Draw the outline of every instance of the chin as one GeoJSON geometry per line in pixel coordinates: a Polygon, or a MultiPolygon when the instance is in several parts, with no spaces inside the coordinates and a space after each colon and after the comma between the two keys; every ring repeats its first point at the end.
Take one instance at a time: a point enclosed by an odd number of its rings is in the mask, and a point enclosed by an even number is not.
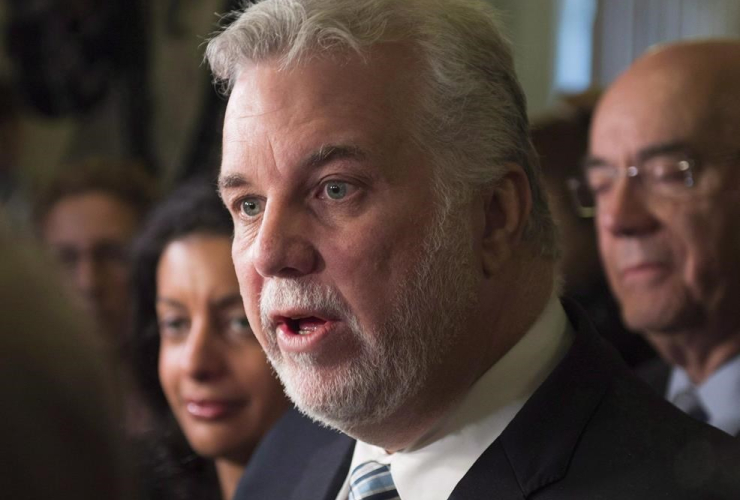
{"type": "Polygon", "coordinates": [[[637,306],[624,309],[623,319],[630,330],[666,334],[680,333],[693,328],[700,327],[703,322],[703,315],[698,308],[679,304],[660,304],[647,300],[637,306]]]}
{"type": "Polygon", "coordinates": [[[233,441],[224,440],[205,443],[191,443],[191,446],[197,455],[212,460],[226,459],[226,460],[237,463],[246,463],[248,460],[254,447],[254,443],[248,442],[236,445],[233,441]]]}

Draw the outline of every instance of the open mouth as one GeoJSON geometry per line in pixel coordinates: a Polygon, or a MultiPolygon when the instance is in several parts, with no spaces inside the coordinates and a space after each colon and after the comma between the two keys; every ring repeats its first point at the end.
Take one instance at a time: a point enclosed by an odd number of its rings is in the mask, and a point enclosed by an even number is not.
{"type": "Polygon", "coordinates": [[[293,318],[283,317],[279,322],[287,333],[300,336],[309,335],[325,325],[328,321],[314,316],[309,316],[307,317],[293,318]]]}

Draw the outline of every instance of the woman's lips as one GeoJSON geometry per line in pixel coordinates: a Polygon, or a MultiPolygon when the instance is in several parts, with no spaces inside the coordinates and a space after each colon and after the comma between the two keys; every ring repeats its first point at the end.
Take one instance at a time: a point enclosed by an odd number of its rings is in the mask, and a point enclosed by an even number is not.
{"type": "Polygon", "coordinates": [[[244,406],[244,402],[238,401],[212,400],[186,400],[186,410],[189,415],[198,419],[205,420],[217,420],[230,417],[237,412],[244,406]]]}

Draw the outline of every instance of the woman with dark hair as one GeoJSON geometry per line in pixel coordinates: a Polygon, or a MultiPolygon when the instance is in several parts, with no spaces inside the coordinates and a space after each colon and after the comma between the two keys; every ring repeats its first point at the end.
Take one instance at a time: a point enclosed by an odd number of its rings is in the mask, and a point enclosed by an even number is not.
{"type": "Polygon", "coordinates": [[[190,183],[175,191],[151,216],[135,245],[133,274],[134,296],[133,347],[134,364],[146,399],[151,407],[155,428],[151,430],[160,446],[145,458],[151,475],[145,488],[156,498],[230,499],[252,452],[264,434],[289,406],[246,319],[231,256],[232,221],[211,184],[190,183]]]}

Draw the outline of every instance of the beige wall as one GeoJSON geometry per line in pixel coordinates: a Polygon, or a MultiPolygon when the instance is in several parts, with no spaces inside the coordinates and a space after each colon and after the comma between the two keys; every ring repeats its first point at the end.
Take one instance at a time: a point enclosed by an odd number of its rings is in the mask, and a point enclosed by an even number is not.
{"type": "Polygon", "coordinates": [[[555,54],[555,38],[557,19],[557,8],[558,0],[488,0],[501,11],[504,27],[513,46],[518,75],[527,96],[530,115],[537,115],[550,105],[553,76],[553,62],[555,54]]]}

